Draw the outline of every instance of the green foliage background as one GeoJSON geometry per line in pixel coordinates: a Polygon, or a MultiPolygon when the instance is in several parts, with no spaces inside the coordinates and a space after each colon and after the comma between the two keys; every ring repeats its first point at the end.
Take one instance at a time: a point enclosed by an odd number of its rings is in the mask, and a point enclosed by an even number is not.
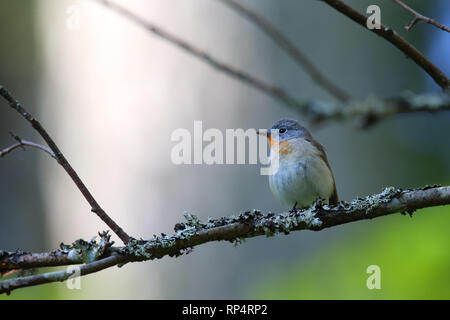
{"type": "Polygon", "coordinates": [[[361,225],[361,230],[355,231],[337,241],[324,245],[322,250],[312,253],[306,260],[294,265],[290,271],[266,282],[250,294],[262,299],[449,299],[450,269],[450,234],[447,227],[450,222],[450,207],[435,207],[421,210],[415,213],[412,219],[406,216],[396,215],[377,219],[361,225]],[[378,265],[381,270],[381,290],[366,288],[366,281],[369,276],[365,271],[369,265],[378,265]]]}

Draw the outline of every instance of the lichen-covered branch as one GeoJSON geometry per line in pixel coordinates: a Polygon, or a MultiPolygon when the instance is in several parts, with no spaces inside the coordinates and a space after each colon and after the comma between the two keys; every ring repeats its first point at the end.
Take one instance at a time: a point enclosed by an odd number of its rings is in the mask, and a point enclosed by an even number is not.
{"type": "Polygon", "coordinates": [[[383,25],[381,25],[380,29],[375,28],[371,30],[367,28],[366,24],[368,17],[343,2],[339,0],[320,0],[327,4],[368,30],[377,34],[389,42],[396,47],[411,59],[427,73],[432,77],[432,78],[444,91],[450,89],[450,79],[440,69],[424,56],[421,52],[390,28],[383,25]]]}
{"type": "Polygon", "coordinates": [[[450,110],[450,96],[447,94],[418,94],[406,93],[396,97],[386,98],[382,98],[374,96],[369,97],[364,100],[355,100],[345,104],[328,102],[314,101],[305,104],[301,113],[314,123],[332,120],[336,121],[349,120],[357,120],[356,125],[361,128],[366,128],[385,118],[399,114],[428,112],[430,113],[447,110],[450,110]]]}
{"type": "MultiPolygon", "coordinates": [[[[18,100],[16,100],[6,88],[0,85],[0,96],[7,102],[9,106],[20,114],[24,119],[28,121],[44,140],[50,149],[51,154],[64,169],[67,173],[90,205],[92,211],[108,225],[118,236],[125,244],[131,239],[120,226],[116,224],[100,206],[76,172],[67,160],[56,144],[38,120],[37,120],[22,106],[18,100]]],[[[23,145],[23,141],[15,135],[16,140],[19,140],[19,144],[23,145]]],[[[40,149],[44,149],[41,146],[40,149]]]]}
{"type": "Polygon", "coordinates": [[[409,31],[414,27],[417,22],[422,21],[423,21],[436,27],[440,29],[450,33],[450,28],[433,19],[423,15],[419,13],[404,3],[403,1],[399,0],[391,0],[395,3],[415,16],[409,25],[404,28],[408,31],[409,31]]]}
{"type": "MultiPolygon", "coordinates": [[[[293,231],[304,230],[318,231],[339,225],[361,220],[371,219],[395,213],[399,213],[412,215],[414,211],[423,208],[450,204],[450,186],[443,187],[437,186],[427,186],[423,188],[402,190],[392,187],[384,189],[381,193],[368,196],[363,199],[359,198],[350,202],[342,202],[335,206],[324,205],[319,199],[309,209],[277,213],[268,213],[264,214],[257,210],[246,211],[237,215],[215,219],[209,218],[207,222],[201,222],[196,216],[185,213],[186,221],[175,225],[175,233],[171,235],[162,234],[149,240],[133,240],[123,247],[113,247],[106,232],[100,235],[100,242],[79,240],[69,246],[64,244],[59,250],[49,253],[34,254],[21,252],[0,252],[0,272],[5,272],[12,269],[24,269],[85,263],[80,269],[80,276],[91,273],[116,265],[121,266],[129,262],[158,259],[167,256],[175,257],[191,251],[194,247],[208,242],[225,240],[237,244],[245,239],[262,235],[271,236],[280,233],[288,234],[293,231]]],[[[15,289],[46,283],[66,280],[73,274],[65,270],[57,272],[21,277],[0,282],[0,293],[8,293],[15,289]]]]}
{"type": "Polygon", "coordinates": [[[303,68],[310,76],[312,80],[340,101],[343,102],[349,101],[351,97],[346,91],[333,82],[313,64],[305,54],[299,49],[272,24],[262,16],[248,8],[236,0],[220,0],[229,6],[237,12],[241,14],[256,25],[293,58],[293,60],[303,68]]]}

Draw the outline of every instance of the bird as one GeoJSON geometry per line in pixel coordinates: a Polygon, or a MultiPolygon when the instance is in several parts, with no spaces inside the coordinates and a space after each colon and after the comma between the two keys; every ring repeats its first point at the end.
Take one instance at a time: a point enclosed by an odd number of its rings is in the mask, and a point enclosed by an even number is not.
{"type": "Polygon", "coordinates": [[[278,157],[278,170],[269,175],[269,185],[272,192],[275,197],[281,203],[288,206],[292,206],[292,210],[309,208],[318,198],[322,199],[330,205],[335,205],[339,202],[334,176],[330,167],[324,147],[312,137],[311,133],[297,121],[292,119],[282,119],[275,122],[269,130],[265,131],[258,131],[258,133],[267,137],[270,148],[270,161],[274,161],[274,157],[278,157]]]}

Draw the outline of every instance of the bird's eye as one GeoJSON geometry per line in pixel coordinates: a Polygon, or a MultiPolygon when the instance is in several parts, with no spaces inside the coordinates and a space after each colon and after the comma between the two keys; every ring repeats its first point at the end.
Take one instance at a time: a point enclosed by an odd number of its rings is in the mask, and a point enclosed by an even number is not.
{"type": "Polygon", "coordinates": [[[281,128],[279,131],[279,133],[283,134],[284,133],[288,130],[285,128],[281,128]]]}

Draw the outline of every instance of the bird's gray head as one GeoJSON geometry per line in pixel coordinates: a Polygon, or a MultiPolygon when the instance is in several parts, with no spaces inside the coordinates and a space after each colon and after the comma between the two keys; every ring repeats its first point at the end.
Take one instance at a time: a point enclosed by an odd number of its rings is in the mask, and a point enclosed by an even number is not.
{"type": "Polygon", "coordinates": [[[271,134],[271,130],[278,130],[279,136],[278,140],[281,141],[297,138],[311,138],[311,135],[307,129],[299,124],[296,120],[288,119],[281,119],[274,123],[272,127],[269,129],[268,134],[269,136],[271,134]]]}

